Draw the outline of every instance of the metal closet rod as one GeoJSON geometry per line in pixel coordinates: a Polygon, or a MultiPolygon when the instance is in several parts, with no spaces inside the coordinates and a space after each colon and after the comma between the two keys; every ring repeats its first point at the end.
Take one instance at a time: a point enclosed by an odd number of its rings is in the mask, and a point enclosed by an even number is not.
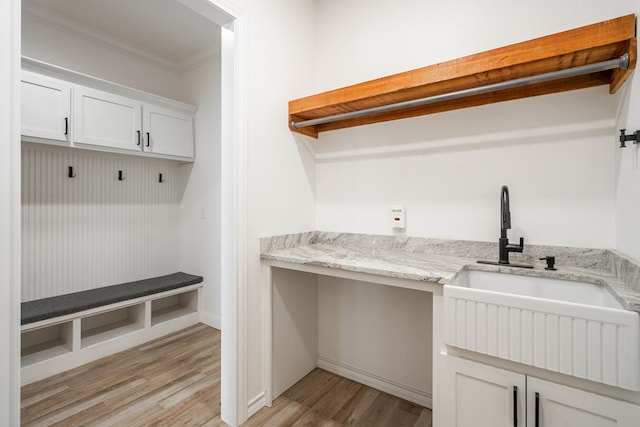
{"type": "Polygon", "coordinates": [[[628,53],[619,58],[562,70],[512,80],[458,91],[424,98],[376,107],[319,118],[295,122],[291,121],[291,128],[295,130],[300,128],[322,124],[380,113],[446,101],[508,89],[555,80],[608,70],[617,68],[628,69],[630,62],[628,53]]]}

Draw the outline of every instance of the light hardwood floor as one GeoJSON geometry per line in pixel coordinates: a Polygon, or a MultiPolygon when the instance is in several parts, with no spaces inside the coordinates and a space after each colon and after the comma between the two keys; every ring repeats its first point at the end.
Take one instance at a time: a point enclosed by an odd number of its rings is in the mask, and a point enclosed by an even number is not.
{"type": "MultiPolygon", "coordinates": [[[[22,387],[22,426],[227,426],[220,419],[220,332],[200,324],[152,342],[26,386],[22,387]]],[[[272,426],[431,426],[431,411],[424,408],[319,369],[315,369],[275,401],[273,407],[262,409],[246,423],[247,427],[272,426]]]]}

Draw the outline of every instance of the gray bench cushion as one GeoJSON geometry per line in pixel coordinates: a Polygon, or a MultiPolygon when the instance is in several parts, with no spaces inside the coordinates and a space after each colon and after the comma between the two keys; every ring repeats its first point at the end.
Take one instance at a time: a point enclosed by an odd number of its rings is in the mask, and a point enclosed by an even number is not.
{"type": "Polygon", "coordinates": [[[21,303],[21,324],[23,325],[51,318],[78,312],[93,308],[166,291],[202,282],[204,277],[179,272],[173,274],[142,280],[104,287],[25,302],[21,303]]]}

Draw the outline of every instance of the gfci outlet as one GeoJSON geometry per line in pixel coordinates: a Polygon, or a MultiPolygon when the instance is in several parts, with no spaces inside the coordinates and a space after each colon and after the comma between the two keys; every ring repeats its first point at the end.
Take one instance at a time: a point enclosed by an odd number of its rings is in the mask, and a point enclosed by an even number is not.
{"type": "Polygon", "coordinates": [[[391,211],[392,227],[395,229],[405,229],[406,227],[405,214],[405,210],[404,206],[398,205],[393,205],[391,211]]]}

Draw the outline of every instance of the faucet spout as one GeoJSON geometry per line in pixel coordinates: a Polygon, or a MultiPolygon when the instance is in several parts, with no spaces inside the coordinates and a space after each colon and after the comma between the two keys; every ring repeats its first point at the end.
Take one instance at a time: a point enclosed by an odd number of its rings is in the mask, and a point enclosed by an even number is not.
{"type": "Polygon", "coordinates": [[[524,238],[520,236],[519,244],[510,243],[507,234],[507,230],[511,228],[511,219],[510,210],[509,191],[507,186],[503,185],[501,188],[500,205],[500,227],[501,231],[499,241],[499,261],[478,261],[478,263],[484,264],[503,265],[507,265],[515,267],[534,268],[531,265],[517,264],[510,263],[509,258],[509,252],[523,252],[524,248],[524,238]]]}
{"type": "Polygon", "coordinates": [[[509,193],[507,185],[503,185],[501,189],[501,238],[507,238],[507,230],[511,228],[510,212],[509,201],[509,193]]]}
{"type": "Polygon", "coordinates": [[[523,252],[524,246],[524,238],[520,238],[519,244],[510,244],[507,235],[507,230],[511,228],[509,194],[508,187],[504,184],[501,189],[501,235],[499,241],[499,264],[510,264],[509,259],[509,252],[523,252]]]}

